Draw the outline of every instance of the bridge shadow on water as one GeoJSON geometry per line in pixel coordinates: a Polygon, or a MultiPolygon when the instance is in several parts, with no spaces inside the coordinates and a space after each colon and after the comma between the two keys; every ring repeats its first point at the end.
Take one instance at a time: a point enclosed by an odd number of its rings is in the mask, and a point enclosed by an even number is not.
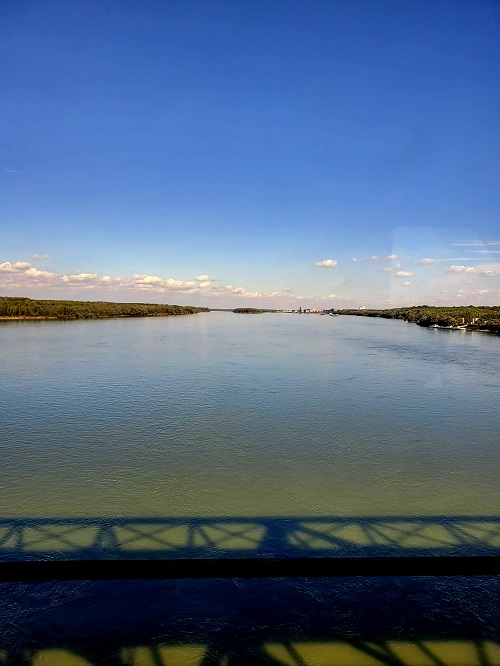
{"type": "Polygon", "coordinates": [[[44,518],[0,519],[0,560],[59,559],[100,559],[104,557],[127,559],[150,559],[241,557],[261,558],[278,557],[365,557],[427,555],[433,556],[454,555],[492,555],[500,553],[500,518],[488,516],[419,516],[372,517],[287,517],[89,518],[44,518]]]}
{"type": "Polygon", "coordinates": [[[136,567],[137,579],[102,580],[91,574],[92,580],[60,580],[3,582],[0,586],[0,664],[7,666],[124,666],[196,666],[276,665],[301,666],[366,666],[381,664],[393,666],[500,665],[498,578],[489,575],[455,576],[376,575],[315,577],[314,566],[325,558],[354,559],[468,556],[494,557],[500,554],[500,519],[493,517],[398,517],[188,518],[0,519],[0,568],[13,563],[63,565],[68,561],[89,571],[102,560],[118,564],[124,559],[136,567]],[[304,577],[230,578],[224,568],[229,557],[245,563],[281,558],[306,562],[308,573],[304,577]],[[164,559],[165,568],[178,559],[218,560],[219,574],[210,579],[180,578],[147,580],[147,568],[164,559]]]}

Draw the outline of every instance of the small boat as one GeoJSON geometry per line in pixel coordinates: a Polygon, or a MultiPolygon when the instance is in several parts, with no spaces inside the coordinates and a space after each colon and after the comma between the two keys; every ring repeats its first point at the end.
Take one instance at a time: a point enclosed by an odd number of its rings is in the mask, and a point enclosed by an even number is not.
{"type": "Polygon", "coordinates": [[[466,325],[456,326],[443,326],[435,324],[433,324],[428,327],[432,329],[451,330],[466,330],[467,326],[466,325]]]}

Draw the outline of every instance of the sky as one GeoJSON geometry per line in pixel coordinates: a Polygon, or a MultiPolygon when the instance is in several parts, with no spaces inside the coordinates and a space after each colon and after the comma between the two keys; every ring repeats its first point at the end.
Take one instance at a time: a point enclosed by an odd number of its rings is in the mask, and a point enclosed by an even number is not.
{"type": "Polygon", "coordinates": [[[226,308],[248,305],[273,308],[435,305],[500,305],[500,4],[495,0],[246,0],[171,0],[159,3],[134,0],[2,0],[0,16],[0,296],[174,303],[226,308]]]}

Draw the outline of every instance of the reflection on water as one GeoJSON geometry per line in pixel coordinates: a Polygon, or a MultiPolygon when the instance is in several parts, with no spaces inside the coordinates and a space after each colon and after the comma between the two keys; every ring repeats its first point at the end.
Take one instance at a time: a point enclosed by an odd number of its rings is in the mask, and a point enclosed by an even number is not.
{"type": "Polygon", "coordinates": [[[403,322],[350,317],[287,316],[270,314],[240,318],[231,313],[208,313],[188,317],[66,322],[0,322],[0,353],[2,358],[0,420],[3,492],[0,516],[138,516],[435,515],[498,515],[497,491],[500,390],[498,381],[500,338],[478,334],[441,335],[403,322]]]}

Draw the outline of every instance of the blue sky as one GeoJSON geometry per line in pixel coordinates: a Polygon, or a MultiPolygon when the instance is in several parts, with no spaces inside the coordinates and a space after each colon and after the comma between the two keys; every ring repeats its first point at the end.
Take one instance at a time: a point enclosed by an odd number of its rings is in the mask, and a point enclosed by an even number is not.
{"type": "Polygon", "coordinates": [[[382,307],[412,304],[500,304],[500,39],[500,5],[495,1],[287,0],[237,2],[222,0],[176,0],[169,2],[65,0],[30,1],[4,0],[0,7],[0,203],[0,295],[184,303],[229,307],[245,304],[272,306],[382,307]]]}

